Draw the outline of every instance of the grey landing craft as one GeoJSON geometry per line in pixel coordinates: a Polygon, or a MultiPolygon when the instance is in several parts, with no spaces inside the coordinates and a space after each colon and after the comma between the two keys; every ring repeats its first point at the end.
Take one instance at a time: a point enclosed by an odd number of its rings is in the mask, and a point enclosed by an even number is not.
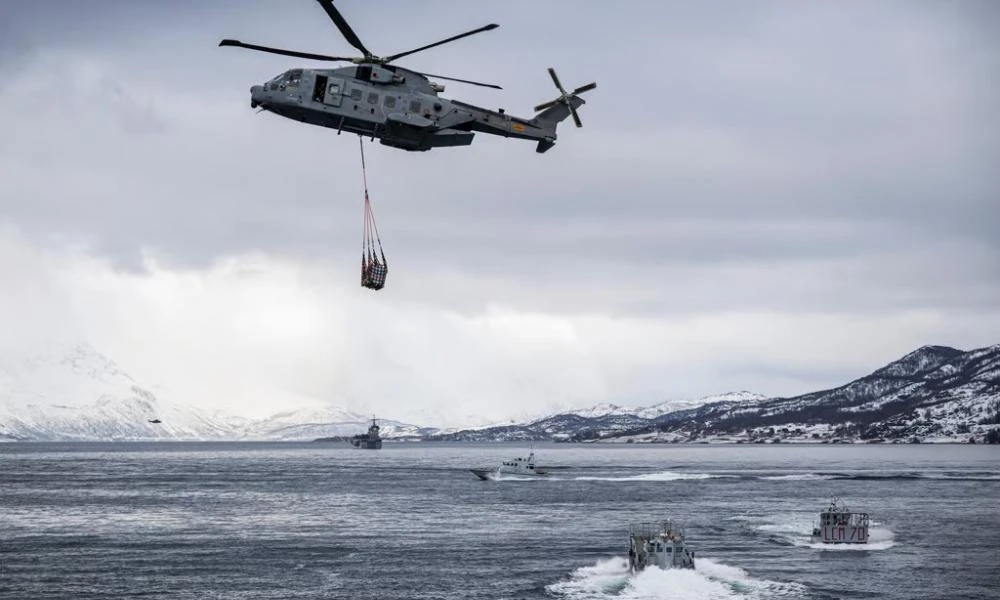
{"type": "Polygon", "coordinates": [[[813,527],[812,538],[813,542],[819,542],[833,544],[863,544],[868,543],[869,535],[868,529],[870,520],[868,514],[849,511],[845,506],[838,504],[838,499],[834,498],[828,508],[820,513],[819,525],[813,527]]]}
{"type": "Polygon", "coordinates": [[[671,569],[695,569],[694,553],[686,548],[683,531],[674,525],[670,519],[665,521],[635,523],[629,524],[628,558],[630,571],[634,573],[642,571],[648,566],[654,566],[664,570],[671,569]]]}

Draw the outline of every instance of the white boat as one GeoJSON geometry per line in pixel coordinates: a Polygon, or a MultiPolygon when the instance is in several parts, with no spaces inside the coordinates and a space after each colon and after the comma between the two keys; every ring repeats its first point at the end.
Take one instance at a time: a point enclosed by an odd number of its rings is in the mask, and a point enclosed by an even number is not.
{"type": "Polygon", "coordinates": [[[870,519],[867,513],[852,512],[842,505],[838,505],[838,498],[834,498],[828,508],[820,513],[820,520],[818,525],[813,527],[812,541],[830,544],[863,544],[868,543],[869,535],[868,529],[870,519]]]}
{"type": "Polygon", "coordinates": [[[472,469],[470,470],[482,480],[494,479],[506,474],[511,475],[538,476],[548,474],[545,470],[536,467],[533,449],[527,458],[520,457],[504,461],[497,468],[489,468],[472,469]]]}

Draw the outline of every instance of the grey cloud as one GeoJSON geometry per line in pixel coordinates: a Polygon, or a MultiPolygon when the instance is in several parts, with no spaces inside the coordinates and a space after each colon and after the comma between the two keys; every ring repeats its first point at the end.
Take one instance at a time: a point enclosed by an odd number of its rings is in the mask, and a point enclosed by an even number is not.
{"type": "MultiPolygon", "coordinates": [[[[552,63],[567,82],[599,81],[582,112],[585,128],[562,127],[558,147],[540,157],[527,142],[479,137],[472,147],[413,154],[370,145],[372,196],[393,263],[421,274],[438,270],[515,280],[517,289],[562,287],[570,294],[584,283],[626,288],[633,297],[618,302],[631,307],[647,304],[641,286],[653,280],[740,268],[763,270],[760,278],[779,288],[709,302],[701,290],[682,305],[768,304],[859,307],[900,302],[961,304],[962,293],[943,292],[921,273],[937,270],[979,307],[996,298],[996,258],[998,118],[993,107],[997,43],[983,24],[997,13],[988,2],[943,8],[931,3],[845,3],[833,8],[779,2],[750,5],[640,3],[623,10],[576,3],[514,4],[502,11],[442,1],[384,7],[344,2],[340,6],[370,46],[395,52],[486,21],[501,21],[501,30],[413,57],[405,64],[433,72],[500,81],[508,89],[495,93],[450,84],[447,95],[524,111],[555,93],[543,70],[552,63]],[[851,301],[827,295],[838,268],[852,269],[844,288],[851,301]],[[855,266],[866,261],[903,276],[902,280],[855,266]],[[794,267],[798,282],[781,284],[776,275],[794,267]],[[538,263],[546,264],[546,283],[537,283],[538,263]],[[388,15],[412,26],[390,29],[388,15]],[[933,257],[921,249],[936,245],[943,250],[933,257]]],[[[359,251],[360,192],[356,138],[249,112],[247,88],[290,65],[289,59],[214,47],[221,36],[316,51],[351,51],[314,4],[219,3],[94,2],[86,6],[20,2],[13,10],[34,57],[8,75],[65,61],[68,74],[16,104],[18,144],[1,151],[7,170],[0,212],[26,229],[83,240],[124,267],[139,268],[141,247],[150,247],[178,264],[204,265],[223,254],[256,250],[350,263],[359,251]],[[93,57],[99,69],[96,80],[73,79],[73,65],[93,57]]],[[[19,96],[0,91],[5,108],[19,96]]]]}

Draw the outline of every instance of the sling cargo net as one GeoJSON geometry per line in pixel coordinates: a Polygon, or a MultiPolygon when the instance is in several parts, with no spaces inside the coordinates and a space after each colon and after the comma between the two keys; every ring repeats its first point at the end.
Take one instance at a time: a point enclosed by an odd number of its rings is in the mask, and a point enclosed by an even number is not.
{"type": "Polygon", "coordinates": [[[361,152],[364,187],[364,211],[363,244],[361,262],[361,286],[374,290],[382,289],[385,285],[387,274],[387,262],[382,247],[375,222],[371,203],[369,198],[366,179],[363,149],[363,142],[362,140],[361,152]]]}

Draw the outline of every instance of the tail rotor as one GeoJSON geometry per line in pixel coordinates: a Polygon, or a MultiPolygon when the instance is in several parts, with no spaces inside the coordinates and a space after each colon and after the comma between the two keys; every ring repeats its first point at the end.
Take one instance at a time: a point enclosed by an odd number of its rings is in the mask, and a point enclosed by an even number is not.
{"type": "Polygon", "coordinates": [[[548,71],[555,85],[560,92],[560,96],[555,99],[539,105],[534,108],[536,112],[544,110],[558,104],[563,104],[568,110],[578,128],[582,126],[582,122],[571,99],[582,93],[593,89],[597,87],[596,81],[591,83],[578,87],[571,92],[566,92],[552,67],[548,67],[548,71]]]}

